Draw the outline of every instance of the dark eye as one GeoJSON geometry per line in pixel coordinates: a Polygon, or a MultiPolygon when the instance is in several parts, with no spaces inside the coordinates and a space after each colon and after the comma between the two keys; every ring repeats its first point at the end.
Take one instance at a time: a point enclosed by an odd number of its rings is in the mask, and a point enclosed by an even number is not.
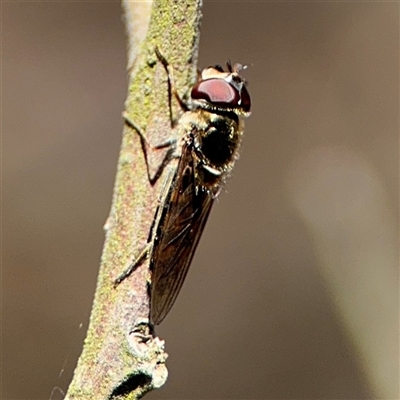
{"type": "Polygon", "coordinates": [[[240,100],[240,94],[238,90],[233,86],[224,80],[223,79],[213,78],[215,79],[210,79],[199,82],[193,89],[191,95],[193,99],[198,100],[204,100],[216,106],[233,107],[237,107],[240,100]]]}

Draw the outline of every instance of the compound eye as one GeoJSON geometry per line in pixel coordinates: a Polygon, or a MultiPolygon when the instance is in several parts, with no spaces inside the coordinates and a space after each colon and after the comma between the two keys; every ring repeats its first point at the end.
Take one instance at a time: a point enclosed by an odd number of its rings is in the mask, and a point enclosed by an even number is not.
{"type": "MultiPolygon", "coordinates": [[[[231,108],[242,107],[240,94],[237,89],[223,79],[213,78],[215,79],[210,79],[199,82],[192,90],[191,95],[192,99],[197,100],[204,100],[216,106],[222,106],[231,108]]],[[[248,102],[251,100],[246,89],[248,102]]]]}

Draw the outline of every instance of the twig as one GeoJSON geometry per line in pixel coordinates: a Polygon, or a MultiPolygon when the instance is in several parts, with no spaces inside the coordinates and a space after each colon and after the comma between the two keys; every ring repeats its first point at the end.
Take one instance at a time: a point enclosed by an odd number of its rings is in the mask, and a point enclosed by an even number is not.
{"type": "MultiPolygon", "coordinates": [[[[162,179],[152,186],[149,181],[140,138],[131,126],[125,125],[118,165],[111,211],[105,226],[106,236],[94,302],[85,344],[65,399],[136,399],[153,389],[162,386],[168,377],[165,362],[167,355],[164,351],[164,343],[149,331],[146,323],[149,313],[147,282],[149,276],[148,263],[143,263],[131,277],[115,288],[113,282],[132,261],[146,241],[156,207],[162,179]]],[[[123,0],[128,37],[128,56],[129,88],[126,103],[126,114],[144,132],[148,143],[159,143],[168,138],[171,131],[167,79],[164,68],[158,61],[154,50],[156,45],[175,68],[175,84],[183,97],[195,80],[198,47],[201,0],[157,0],[153,2],[148,29],[135,22],[136,16],[149,11],[148,4],[123,0]]],[[[165,150],[156,150],[149,155],[148,163],[156,168],[165,155],[165,150]]],[[[173,110],[174,117],[179,117],[180,106],[175,104],[173,110]]]]}

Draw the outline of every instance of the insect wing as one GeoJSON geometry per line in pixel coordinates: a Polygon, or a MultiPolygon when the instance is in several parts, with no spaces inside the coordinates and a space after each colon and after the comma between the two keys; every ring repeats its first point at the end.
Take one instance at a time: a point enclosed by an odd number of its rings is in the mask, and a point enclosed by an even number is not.
{"type": "Polygon", "coordinates": [[[196,167],[192,149],[190,144],[184,144],[183,149],[176,173],[166,197],[161,216],[156,231],[151,259],[152,273],[151,296],[151,320],[155,325],[160,324],[170,310],[181,288],[203,230],[213,202],[213,196],[196,183],[196,167]]]}

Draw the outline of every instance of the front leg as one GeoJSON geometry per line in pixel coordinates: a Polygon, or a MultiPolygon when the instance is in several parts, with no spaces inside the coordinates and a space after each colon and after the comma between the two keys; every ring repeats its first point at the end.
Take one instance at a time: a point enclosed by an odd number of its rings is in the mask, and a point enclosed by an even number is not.
{"type": "Polygon", "coordinates": [[[169,107],[170,111],[171,127],[174,128],[176,124],[172,114],[172,98],[171,94],[173,94],[175,98],[178,102],[183,112],[189,111],[190,107],[187,104],[180,96],[176,88],[175,84],[173,68],[166,59],[161,53],[157,46],[155,47],[155,51],[158,58],[164,67],[166,71],[168,79],[169,99],[169,107]]]}

